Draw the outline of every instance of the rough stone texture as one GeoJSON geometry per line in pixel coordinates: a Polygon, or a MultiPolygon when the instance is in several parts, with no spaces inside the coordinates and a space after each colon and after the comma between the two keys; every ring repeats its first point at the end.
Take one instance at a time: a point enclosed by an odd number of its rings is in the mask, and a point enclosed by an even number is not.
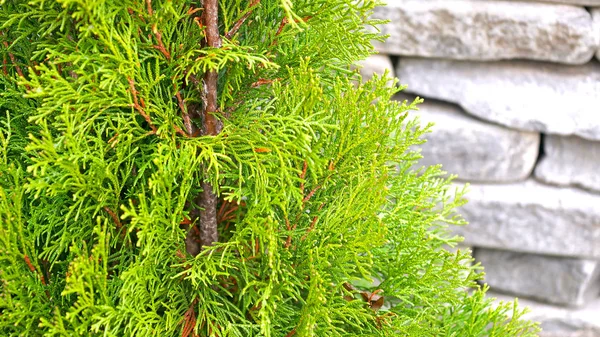
{"type": "Polygon", "coordinates": [[[470,60],[531,59],[573,64],[584,64],[592,58],[598,47],[598,42],[595,36],[591,16],[584,8],[564,5],[526,2],[467,0],[389,0],[387,7],[377,8],[373,17],[392,20],[389,24],[381,27],[383,32],[391,35],[386,43],[377,45],[379,50],[392,54],[470,60]]]}
{"type": "Polygon", "coordinates": [[[377,55],[372,55],[365,60],[362,61],[358,64],[363,68],[360,68],[360,73],[364,80],[368,80],[375,74],[382,75],[387,69],[390,77],[395,77],[395,70],[391,60],[388,55],[380,54],[375,54],[377,55]]]}
{"type": "MultiPolygon", "coordinates": [[[[543,330],[539,336],[542,337],[596,337],[600,336],[600,297],[583,308],[577,309],[558,307],[529,300],[523,300],[519,299],[519,307],[530,307],[530,312],[524,316],[524,319],[529,319],[540,323],[543,330]]],[[[488,295],[495,298],[499,301],[509,302],[514,299],[510,296],[489,292],[488,295]]]]}
{"type": "MultiPolygon", "coordinates": [[[[591,11],[593,19],[594,29],[595,27],[596,37],[598,42],[599,48],[596,53],[596,57],[599,61],[600,59],[600,8],[592,8],[591,11]]],[[[598,4],[595,5],[600,6],[600,0],[597,0],[598,4]]]]}
{"type": "Polygon", "coordinates": [[[524,130],[566,135],[577,135],[590,139],[600,140],[600,63],[592,62],[582,66],[569,66],[521,61],[501,62],[476,62],[406,58],[401,58],[397,68],[397,75],[402,83],[409,83],[407,91],[424,96],[460,104],[468,113],[506,126],[524,130]]]}
{"type": "Polygon", "coordinates": [[[475,259],[485,267],[485,281],[492,289],[520,296],[532,298],[550,303],[573,306],[581,306],[594,300],[600,292],[600,265],[599,261],[570,258],[562,258],[489,249],[477,248],[474,253],[475,259]]]}
{"type": "MultiPolygon", "coordinates": [[[[586,6],[600,6],[600,0],[536,0],[536,2],[556,3],[561,4],[575,5],[586,6]]],[[[516,2],[518,1],[521,2],[526,0],[511,0],[516,2]]],[[[484,0],[487,1],[498,1],[496,0],[484,0]]]]}
{"type": "Polygon", "coordinates": [[[567,186],[572,185],[600,192],[600,142],[595,142],[576,137],[546,136],[544,144],[544,149],[545,155],[535,170],[535,177],[540,181],[552,184],[567,186]]]}
{"type": "Polygon", "coordinates": [[[423,158],[420,163],[425,166],[442,164],[444,170],[452,174],[457,174],[459,179],[469,181],[492,182],[506,182],[523,180],[530,176],[538,155],[540,137],[538,133],[519,131],[480,121],[469,117],[458,107],[448,104],[426,100],[419,108],[419,112],[414,114],[419,116],[424,125],[429,122],[434,123],[433,132],[425,136],[427,143],[421,146],[423,158]]]}
{"type": "Polygon", "coordinates": [[[470,185],[466,198],[470,201],[458,211],[471,223],[467,226],[452,228],[456,233],[465,237],[465,244],[476,247],[493,248],[532,253],[589,258],[600,258],[600,202],[600,196],[577,189],[554,187],[540,184],[534,181],[528,181],[524,183],[500,185],[470,185]]]}

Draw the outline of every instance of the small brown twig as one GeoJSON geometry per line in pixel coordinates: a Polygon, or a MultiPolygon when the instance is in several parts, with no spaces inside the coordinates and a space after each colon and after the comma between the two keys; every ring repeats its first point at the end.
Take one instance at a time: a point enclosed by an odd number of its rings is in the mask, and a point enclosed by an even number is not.
{"type": "Polygon", "coordinates": [[[188,138],[191,136],[185,132],[180,128],[176,125],[173,125],[174,130],[175,128],[176,133],[177,133],[184,137],[188,138]]]}
{"type": "MultiPolygon", "coordinates": [[[[37,276],[38,272],[37,269],[34,267],[28,255],[25,254],[24,257],[25,262],[30,270],[32,272],[36,274],[37,276]]],[[[47,283],[45,278],[43,274],[39,275],[42,285],[47,286],[47,283]]],[[[49,291],[46,289],[45,288],[45,293],[48,298],[50,298],[51,297],[49,291]]]]}
{"type": "Polygon", "coordinates": [[[152,130],[152,133],[156,133],[157,129],[153,124],[149,116],[140,105],[138,100],[137,91],[135,87],[135,83],[133,79],[132,78],[128,78],[129,85],[130,87],[130,91],[132,94],[134,102],[132,106],[138,111],[150,126],[152,130]]]}
{"type": "Polygon", "coordinates": [[[3,61],[3,72],[5,76],[8,76],[7,65],[7,61],[6,56],[4,56],[3,61]]]}
{"type": "MultiPolygon", "coordinates": [[[[286,223],[286,227],[288,231],[292,231],[296,229],[297,228],[297,224],[294,224],[292,227],[291,225],[288,218],[286,217],[285,219],[286,223]]],[[[289,233],[287,239],[286,238],[285,248],[289,248],[291,245],[292,236],[291,233],[289,233]]]]}
{"type": "Polygon", "coordinates": [[[194,308],[196,306],[197,302],[197,298],[192,301],[192,302],[190,306],[187,311],[186,311],[182,320],[184,324],[181,337],[188,337],[192,333],[195,326],[197,320],[194,308]]]}
{"type": "Polygon", "coordinates": [[[146,0],[147,9],[149,16],[152,16],[153,14],[152,4],[152,0],[146,0]]]}
{"type": "MultiPolygon", "coordinates": [[[[31,262],[31,261],[28,255],[24,255],[24,258],[25,262],[30,270],[32,272],[37,274],[37,270],[36,269],[31,262]]],[[[40,278],[43,285],[47,285],[46,281],[43,275],[40,275],[40,278]]]]}
{"type": "Polygon", "coordinates": [[[304,193],[304,181],[307,171],[307,161],[304,161],[303,166],[303,168],[301,172],[300,176],[299,176],[302,181],[300,187],[301,192],[304,193]]]}
{"type": "Polygon", "coordinates": [[[204,9],[200,7],[198,8],[192,6],[188,9],[187,14],[188,15],[193,15],[197,12],[202,10],[204,9]]]}
{"type": "Polygon", "coordinates": [[[270,84],[272,83],[280,80],[279,78],[273,79],[263,79],[261,78],[251,84],[251,87],[254,88],[261,86],[261,85],[270,84]]]}
{"type": "MultiPolygon", "coordinates": [[[[301,240],[305,240],[309,233],[313,230],[314,230],[316,224],[319,218],[319,216],[314,216],[305,234],[301,239],[301,240]]],[[[322,203],[319,207],[317,211],[319,211],[324,207],[325,203],[322,203]]]]}
{"type": "Polygon", "coordinates": [[[309,192],[309,194],[304,197],[302,201],[303,205],[310,200],[315,193],[321,188],[321,185],[319,185],[314,188],[314,189],[309,192]]]}
{"type": "Polygon", "coordinates": [[[188,110],[183,100],[179,91],[177,91],[175,96],[176,96],[178,103],[178,105],[182,113],[182,118],[188,135],[190,136],[194,133],[193,127],[190,116],[188,112],[188,110]]]}
{"type": "Polygon", "coordinates": [[[153,47],[158,50],[169,60],[171,59],[171,55],[170,53],[165,47],[162,40],[162,35],[158,30],[156,24],[154,24],[152,28],[153,33],[158,41],[158,45],[154,45],[153,47]]]}
{"type": "MultiPolygon", "coordinates": [[[[270,45],[271,46],[275,45],[277,42],[277,38],[281,33],[283,30],[283,29],[289,22],[286,16],[282,20],[273,40],[270,45]]],[[[302,18],[303,23],[304,22],[306,22],[314,16],[308,16],[304,18],[302,18]]],[[[300,21],[299,20],[295,20],[296,23],[300,21]]]]}
{"type": "Polygon", "coordinates": [[[122,236],[124,236],[125,233],[122,231],[123,227],[121,222],[120,222],[119,218],[115,212],[110,208],[108,206],[104,206],[103,208],[109,215],[112,219],[116,226],[117,230],[118,233],[122,236]]]}
{"type": "Polygon", "coordinates": [[[231,39],[239,30],[243,24],[251,14],[254,8],[253,7],[257,6],[260,2],[260,0],[253,0],[249,5],[249,10],[237,21],[235,23],[228,33],[226,33],[225,36],[227,39],[231,39]]]}
{"type": "MultiPolygon", "coordinates": [[[[9,57],[19,76],[24,77],[24,73],[22,71],[21,67],[17,64],[15,56],[10,52],[8,52],[9,57]]],[[[3,41],[3,44],[8,51],[9,46],[7,41],[3,41]]],[[[0,33],[0,37],[2,35],[1,31],[0,33]]]]}
{"type": "Polygon", "coordinates": [[[296,333],[296,328],[294,328],[284,337],[291,337],[295,335],[296,333]]]}

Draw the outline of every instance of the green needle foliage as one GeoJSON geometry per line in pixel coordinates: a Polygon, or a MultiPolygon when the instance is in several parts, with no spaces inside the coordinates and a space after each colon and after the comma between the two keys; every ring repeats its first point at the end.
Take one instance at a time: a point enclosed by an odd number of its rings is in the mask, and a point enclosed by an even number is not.
{"type": "Polygon", "coordinates": [[[363,85],[352,65],[374,52],[370,41],[383,39],[372,29],[383,22],[370,19],[375,0],[219,0],[219,46],[208,44],[207,8],[210,1],[162,0],[5,0],[0,1],[0,280],[0,336],[463,336],[535,336],[536,325],[519,319],[523,313],[510,303],[494,307],[486,297],[469,252],[450,252],[442,248],[460,241],[448,233],[447,226],[464,223],[452,210],[462,203],[462,191],[455,192],[439,167],[418,168],[416,147],[429,128],[406,116],[421,100],[410,103],[391,100],[403,88],[387,77],[377,77],[363,85]],[[190,253],[199,221],[198,199],[204,185],[214,187],[219,241],[190,253]],[[218,74],[216,110],[208,113],[222,122],[222,130],[216,136],[204,133],[207,73],[218,74]]]}

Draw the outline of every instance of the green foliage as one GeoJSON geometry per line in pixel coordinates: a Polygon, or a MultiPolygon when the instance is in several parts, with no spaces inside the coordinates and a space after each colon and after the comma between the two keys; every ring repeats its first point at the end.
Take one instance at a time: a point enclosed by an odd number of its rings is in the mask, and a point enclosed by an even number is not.
{"type": "Polygon", "coordinates": [[[205,30],[197,20],[203,11],[187,0],[29,0],[2,0],[0,7],[0,58],[4,59],[0,75],[0,336],[534,336],[537,327],[519,318],[523,313],[507,303],[494,308],[476,283],[481,277],[468,252],[449,252],[443,248],[461,240],[448,234],[447,226],[464,223],[452,210],[464,202],[439,167],[418,168],[419,153],[414,150],[429,129],[406,116],[420,101],[410,103],[391,100],[402,88],[389,78],[379,76],[363,85],[349,66],[373,53],[371,40],[383,38],[367,27],[382,24],[368,18],[376,2],[347,0],[220,0],[220,32],[224,37],[222,48],[203,48],[205,30]],[[201,181],[210,181],[219,196],[219,242],[194,257],[186,253],[184,224],[195,210],[190,206],[201,191],[201,181]],[[185,137],[182,114],[203,104],[201,78],[211,69],[219,72],[219,115],[224,127],[218,136],[185,137]]]}

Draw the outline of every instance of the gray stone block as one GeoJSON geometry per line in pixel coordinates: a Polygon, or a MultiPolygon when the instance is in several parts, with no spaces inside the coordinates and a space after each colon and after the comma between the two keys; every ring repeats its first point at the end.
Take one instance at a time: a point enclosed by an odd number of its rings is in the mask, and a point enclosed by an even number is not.
{"type": "MultiPolygon", "coordinates": [[[[600,0],[534,0],[533,1],[534,2],[547,3],[564,4],[569,5],[590,6],[600,6],[600,0]]],[[[511,0],[517,2],[522,2],[526,0],[511,0]]],[[[484,0],[487,1],[499,1],[497,0],[484,0]]],[[[527,1],[531,1],[533,0],[528,0],[527,1]]]]}
{"type": "Polygon", "coordinates": [[[459,179],[467,181],[492,182],[507,182],[523,180],[529,177],[535,164],[538,154],[540,137],[538,133],[513,130],[500,126],[488,123],[469,117],[459,107],[449,104],[425,100],[419,107],[419,112],[414,114],[419,115],[423,125],[427,123],[434,123],[433,132],[425,136],[428,142],[420,146],[423,158],[420,163],[426,166],[438,164],[442,164],[444,170],[452,174],[457,174],[459,179]]]}
{"type": "Polygon", "coordinates": [[[470,224],[463,227],[453,227],[454,232],[465,237],[465,244],[476,247],[493,248],[530,253],[577,257],[595,259],[600,258],[600,195],[572,188],[565,188],[543,185],[534,181],[528,181],[524,183],[500,185],[471,185],[466,196],[469,202],[458,210],[470,224]]]}
{"type": "Polygon", "coordinates": [[[375,54],[377,55],[372,55],[367,58],[359,63],[360,73],[364,80],[369,80],[374,74],[383,75],[386,70],[388,71],[390,77],[395,77],[395,70],[391,60],[389,56],[384,54],[375,54]]]}
{"type": "Polygon", "coordinates": [[[600,192],[600,142],[589,141],[581,138],[574,137],[546,136],[544,144],[544,149],[545,155],[535,170],[535,178],[541,181],[552,184],[567,186],[572,185],[600,192]]]}
{"type": "MultiPolygon", "coordinates": [[[[539,337],[600,337],[600,298],[582,308],[575,309],[555,306],[528,300],[519,299],[519,306],[529,308],[530,312],[524,316],[524,319],[529,319],[540,323],[542,330],[539,337]]],[[[493,297],[500,301],[508,302],[513,300],[510,296],[489,292],[488,296],[493,297]]]]}
{"type": "MultiPolygon", "coordinates": [[[[600,8],[592,8],[591,11],[594,27],[596,33],[596,37],[599,45],[599,48],[596,53],[596,57],[599,61],[600,59],[600,8]]],[[[600,7],[600,0],[598,0],[596,5],[600,7]]]]}
{"type": "Polygon", "coordinates": [[[600,114],[598,110],[600,106],[600,63],[592,62],[582,66],[570,66],[520,61],[502,62],[478,62],[401,58],[396,73],[401,82],[409,85],[407,91],[418,95],[452,102],[460,105],[468,113],[483,119],[522,130],[564,135],[574,135],[593,140],[600,140],[600,114]]]}
{"type": "Polygon", "coordinates": [[[392,20],[389,24],[381,27],[384,33],[391,35],[385,44],[376,44],[377,49],[389,54],[473,60],[531,59],[573,64],[582,64],[588,62],[597,50],[598,42],[594,33],[591,15],[584,8],[557,4],[525,2],[466,0],[389,0],[387,7],[377,8],[373,17],[392,20]]]}
{"type": "Polygon", "coordinates": [[[513,295],[531,298],[550,303],[572,306],[582,306],[594,300],[600,293],[600,263],[595,260],[590,260],[547,256],[481,248],[477,248],[474,252],[475,257],[485,268],[485,281],[493,290],[508,293],[513,295]]]}

